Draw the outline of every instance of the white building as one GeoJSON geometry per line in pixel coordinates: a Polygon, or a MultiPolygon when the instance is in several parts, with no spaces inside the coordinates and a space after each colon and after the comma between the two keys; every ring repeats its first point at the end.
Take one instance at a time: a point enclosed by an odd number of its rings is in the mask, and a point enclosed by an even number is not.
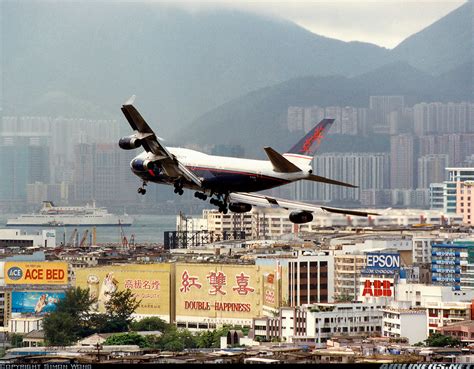
{"type": "Polygon", "coordinates": [[[318,344],[324,343],[329,339],[335,336],[361,336],[378,335],[381,333],[382,315],[382,305],[359,303],[342,303],[338,304],[317,304],[307,307],[306,328],[306,337],[313,337],[318,344]]]}
{"type": "Polygon", "coordinates": [[[442,238],[434,235],[420,234],[414,234],[412,238],[412,247],[413,263],[422,264],[431,263],[431,254],[432,250],[431,246],[435,243],[440,243],[444,241],[442,238]]]}
{"type": "Polygon", "coordinates": [[[43,230],[39,233],[35,234],[28,234],[23,232],[19,229],[0,229],[0,247],[56,247],[56,231],[53,229],[43,230]]]}
{"type": "Polygon", "coordinates": [[[410,309],[395,307],[389,307],[382,309],[383,314],[382,321],[382,337],[401,338],[407,338],[409,344],[413,344],[424,341],[428,337],[427,330],[427,315],[425,309],[410,309]]]}
{"type": "Polygon", "coordinates": [[[254,318],[252,326],[256,336],[263,337],[268,340],[279,338],[285,342],[314,344],[319,346],[335,336],[364,337],[381,334],[382,314],[381,310],[383,306],[379,305],[359,303],[341,303],[337,304],[311,304],[293,308],[283,307],[279,309],[274,317],[268,317],[254,318]]]}
{"type": "Polygon", "coordinates": [[[26,317],[19,316],[21,317],[13,317],[9,319],[8,329],[10,333],[25,334],[33,331],[42,329],[43,317],[26,317]]]}

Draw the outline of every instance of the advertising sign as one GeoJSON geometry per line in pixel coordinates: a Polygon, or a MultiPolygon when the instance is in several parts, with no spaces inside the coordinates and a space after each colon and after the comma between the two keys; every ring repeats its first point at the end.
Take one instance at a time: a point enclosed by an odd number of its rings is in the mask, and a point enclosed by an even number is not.
{"type": "Polygon", "coordinates": [[[56,309],[56,303],[65,297],[65,292],[39,291],[12,291],[11,296],[11,305],[12,313],[32,314],[39,315],[53,311],[56,309]]]}
{"type": "Polygon", "coordinates": [[[124,265],[116,265],[93,268],[78,269],[76,272],[76,286],[88,289],[90,296],[97,298],[97,302],[93,307],[94,311],[105,312],[105,304],[110,298],[113,292],[127,289],[131,290],[136,298],[141,301],[139,306],[136,311],[137,314],[146,314],[169,315],[170,311],[170,264],[128,264],[124,265]]]}
{"type": "Polygon", "coordinates": [[[360,293],[363,301],[369,298],[394,298],[394,279],[389,279],[369,278],[361,280],[360,293]]]}
{"type": "Polygon", "coordinates": [[[251,318],[259,315],[263,301],[262,290],[268,291],[267,301],[274,301],[268,305],[277,304],[276,289],[264,288],[264,278],[267,285],[277,284],[274,273],[275,268],[250,265],[182,264],[177,263],[176,268],[176,315],[185,316],[196,316],[217,318],[251,318]],[[270,296],[270,291],[273,291],[273,296],[270,296]]]}
{"type": "Polygon", "coordinates": [[[374,275],[389,274],[393,275],[400,270],[400,255],[397,253],[367,253],[366,260],[366,267],[360,271],[363,274],[370,274],[374,275]]]}
{"type": "Polygon", "coordinates": [[[68,264],[65,262],[46,262],[5,262],[4,273],[5,283],[8,285],[18,284],[39,285],[49,285],[53,284],[60,285],[64,285],[68,284],[68,264]]]}
{"type": "Polygon", "coordinates": [[[367,263],[366,265],[368,269],[400,269],[400,255],[393,253],[367,253],[367,263]]]}

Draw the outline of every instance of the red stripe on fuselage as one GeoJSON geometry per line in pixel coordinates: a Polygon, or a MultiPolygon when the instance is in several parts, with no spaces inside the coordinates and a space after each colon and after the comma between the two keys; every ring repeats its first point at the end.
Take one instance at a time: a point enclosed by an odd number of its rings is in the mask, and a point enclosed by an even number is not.
{"type": "Polygon", "coordinates": [[[287,153],[283,154],[284,157],[289,156],[294,157],[301,158],[309,160],[312,160],[313,158],[312,156],[308,156],[295,154],[290,153],[287,153]]]}
{"type": "Polygon", "coordinates": [[[291,182],[291,181],[260,174],[248,172],[238,171],[223,169],[214,168],[200,167],[193,167],[191,166],[186,168],[193,170],[203,170],[221,172],[229,173],[234,174],[238,174],[257,177],[267,178],[278,181],[285,182],[291,182]]]}

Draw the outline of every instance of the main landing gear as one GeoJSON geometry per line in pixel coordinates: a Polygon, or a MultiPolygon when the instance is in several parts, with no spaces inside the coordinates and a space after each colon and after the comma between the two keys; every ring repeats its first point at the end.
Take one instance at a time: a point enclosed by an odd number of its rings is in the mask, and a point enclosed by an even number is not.
{"type": "Polygon", "coordinates": [[[146,190],[147,189],[143,188],[147,186],[147,182],[145,181],[143,181],[142,186],[143,187],[139,187],[137,191],[139,194],[144,195],[146,194],[146,190]]]}
{"type": "Polygon", "coordinates": [[[228,212],[227,202],[228,194],[223,195],[218,193],[217,198],[211,198],[210,202],[211,204],[216,206],[219,208],[219,212],[224,213],[222,214],[227,214],[228,212]]]}
{"type": "Polygon", "coordinates": [[[174,193],[176,194],[183,195],[184,191],[183,190],[183,186],[182,182],[178,180],[174,184],[174,193]]]}
{"type": "Polygon", "coordinates": [[[194,194],[195,197],[200,199],[203,200],[207,200],[207,196],[208,197],[205,193],[203,193],[196,191],[194,194]]]}

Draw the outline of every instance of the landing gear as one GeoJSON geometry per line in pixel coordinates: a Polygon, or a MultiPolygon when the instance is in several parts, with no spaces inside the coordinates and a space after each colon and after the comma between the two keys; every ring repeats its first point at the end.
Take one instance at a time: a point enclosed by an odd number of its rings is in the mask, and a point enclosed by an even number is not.
{"type": "Polygon", "coordinates": [[[202,200],[206,200],[208,196],[204,193],[198,192],[196,191],[194,194],[195,197],[200,199],[202,200]]]}
{"type": "Polygon", "coordinates": [[[179,180],[174,183],[174,193],[181,195],[179,196],[183,195],[184,191],[183,190],[183,185],[180,180],[179,180]]]}
{"type": "Polygon", "coordinates": [[[216,196],[218,197],[216,198],[211,198],[210,203],[218,207],[220,213],[226,214],[228,213],[227,202],[228,194],[224,195],[224,196],[221,194],[216,196]]]}
{"type": "Polygon", "coordinates": [[[137,191],[139,194],[144,195],[146,194],[146,190],[147,189],[143,188],[147,186],[147,182],[145,181],[143,181],[142,186],[143,187],[139,187],[137,191]]]}

